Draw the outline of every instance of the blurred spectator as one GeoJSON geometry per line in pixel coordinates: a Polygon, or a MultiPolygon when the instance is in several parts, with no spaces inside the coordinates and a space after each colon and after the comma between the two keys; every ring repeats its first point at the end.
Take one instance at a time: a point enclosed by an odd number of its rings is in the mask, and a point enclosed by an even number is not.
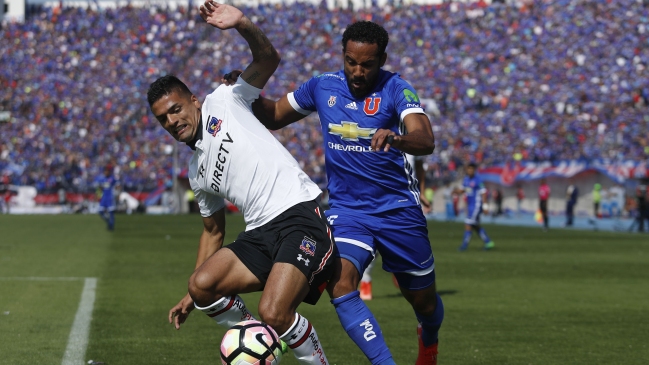
{"type": "Polygon", "coordinates": [[[600,214],[599,210],[602,196],[601,188],[601,184],[595,182],[592,193],[593,209],[594,209],[593,214],[594,218],[599,218],[600,214]]]}
{"type": "Polygon", "coordinates": [[[579,191],[578,193],[578,188],[571,180],[566,192],[566,221],[565,226],[569,227],[573,226],[574,220],[574,209],[577,203],[579,191]]]}
{"type": "Polygon", "coordinates": [[[544,227],[544,231],[547,231],[549,227],[548,206],[548,203],[551,191],[549,185],[544,177],[541,181],[538,192],[539,198],[539,209],[541,213],[544,227]]]}
{"type": "Polygon", "coordinates": [[[649,221],[649,205],[647,201],[649,197],[648,181],[646,179],[641,181],[637,187],[636,191],[637,209],[637,216],[638,226],[639,232],[644,232],[644,224],[645,220],[649,221]]]}

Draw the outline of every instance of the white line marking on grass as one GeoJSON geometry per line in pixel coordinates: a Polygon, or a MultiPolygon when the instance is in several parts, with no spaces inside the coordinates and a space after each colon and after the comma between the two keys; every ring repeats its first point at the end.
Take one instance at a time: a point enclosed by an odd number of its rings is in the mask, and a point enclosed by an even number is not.
{"type": "Polygon", "coordinates": [[[97,283],[97,278],[85,278],[84,286],[82,291],[81,298],[75,317],[69,337],[65,353],[63,358],[62,365],[81,365],[85,363],[85,355],[88,342],[90,323],[92,319],[92,315],[95,299],[95,294],[97,283]]]}
{"type": "Polygon", "coordinates": [[[80,277],[0,277],[0,281],[76,281],[83,280],[86,278],[80,277]]]}

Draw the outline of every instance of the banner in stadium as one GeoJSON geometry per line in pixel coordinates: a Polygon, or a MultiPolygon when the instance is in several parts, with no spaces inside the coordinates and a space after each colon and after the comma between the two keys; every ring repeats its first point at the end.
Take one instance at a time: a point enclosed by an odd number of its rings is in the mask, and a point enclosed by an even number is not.
{"type": "Polygon", "coordinates": [[[628,179],[649,178],[647,162],[636,162],[632,161],[620,162],[614,162],[599,160],[594,162],[572,161],[564,161],[553,164],[549,162],[536,163],[534,162],[516,162],[483,168],[478,170],[483,181],[495,183],[509,186],[519,182],[531,181],[543,178],[557,177],[568,178],[586,172],[598,172],[603,174],[612,180],[618,183],[623,183],[628,179]]]}

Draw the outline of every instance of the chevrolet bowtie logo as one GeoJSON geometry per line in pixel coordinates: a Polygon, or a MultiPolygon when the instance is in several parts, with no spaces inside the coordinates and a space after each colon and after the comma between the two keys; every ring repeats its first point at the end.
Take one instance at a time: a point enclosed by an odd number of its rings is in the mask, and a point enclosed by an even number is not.
{"type": "Polygon", "coordinates": [[[343,140],[350,141],[357,141],[361,138],[366,139],[371,139],[377,130],[376,128],[359,128],[358,123],[342,121],[341,124],[337,124],[329,123],[329,133],[340,136],[343,140]]]}

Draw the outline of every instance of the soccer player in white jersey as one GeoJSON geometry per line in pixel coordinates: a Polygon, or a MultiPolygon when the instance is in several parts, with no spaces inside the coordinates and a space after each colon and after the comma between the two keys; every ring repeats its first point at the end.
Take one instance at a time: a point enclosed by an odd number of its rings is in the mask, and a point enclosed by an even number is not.
{"type": "Polygon", "coordinates": [[[229,5],[218,4],[208,0],[200,8],[201,17],[209,24],[219,29],[236,29],[248,43],[254,59],[233,86],[222,85],[200,102],[179,79],[173,76],[163,76],[150,85],[147,97],[152,111],[161,124],[175,139],[186,143],[195,151],[189,166],[190,183],[198,201],[204,225],[199,245],[196,269],[189,281],[189,292],[169,313],[169,321],[178,329],[195,306],[219,323],[229,327],[240,321],[253,318],[237,294],[263,290],[259,305],[260,319],[272,326],[293,351],[301,364],[328,364],[315,330],[308,320],[295,312],[301,302],[316,304],[332,273],[335,247],[325,218],[315,201],[321,191],[300,168],[294,158],[254,116],[250,104],[258,98],[262,88],[278,66],[280,57],[266,36],[239,10],[229,5]],[[224,198],[236,205],[243,213],[247,226],[234,242],[223,248],[225,227],[224,198]]]}

